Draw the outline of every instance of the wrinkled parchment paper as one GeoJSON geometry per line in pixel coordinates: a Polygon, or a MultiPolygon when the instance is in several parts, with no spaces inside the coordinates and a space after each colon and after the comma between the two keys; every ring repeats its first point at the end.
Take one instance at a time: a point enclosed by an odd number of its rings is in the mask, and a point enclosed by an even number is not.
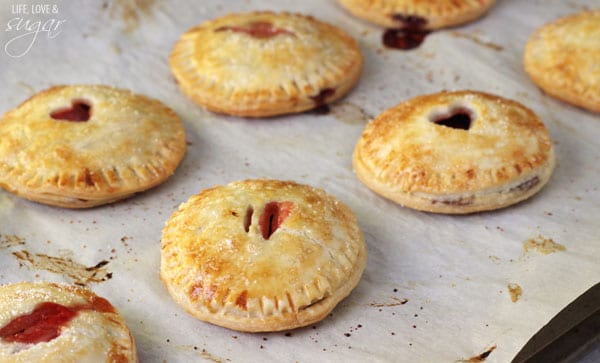
{"type": "Polygon", "coordinates": [[[454,362],[464,360],[508,363],[531,336],[567,304],[600,279],[600,117],[545,96],[525,75],[522,65],[523,47],[533,30],[557,17],[600,5],[599,0],[499,0],[486,17],[468,25],[432,33],[420,48],[409,52],[385,49],[381,44],[382,29],[350,16],[332,0],[149,1],[45,1],[5,0],[0,3],[0,90],[0,112],[8,111],[38,91],[59,84],[102,83],[127,88],[162,100],[180,115],[187,131],[188,153],[173,177],[164,185],[120,203],[88,210],[65,210],[32,203],[0,190],[0,284],[30,279],[84,283],[119,308],[133,332],[142,362],[186,362],[203,360],[217,362],[275,361],[282,362],[344,361],[349,362],[379,361],[454,362]],[[370,257],[359,286],[323,322],[286,333],[256,334],[239,333],[194,320],[172,301],[159,278],[160,240],[162,225],[179,204],[204,188],[240,179],[261,177],[289,179],[323,188],[349,205],[355,212],[366,237],[370,257]],[[351,152],[367,120],[408,97],[445,90],[476,89],[519,100],[534,110],[545,121],[556,146],[557,168],[548,185],[535,198],[508,209],[466,216],[444,216],[411,211],[377,196],[358,181],[351,168],[351,152]],[[181,94],[170,73],[166,59],[175,41],[185,30],[208,19],[228,13],[260,9],[296,11],[311,14],[347,30],[358,39],[366,60],[363,77],[355,90],[324,115],[310,113],[264,120],[251,120],[213,114],[202,110],[181,94]],[[14,18],[41,22],[40,32],[13,40],[26,32],[14,18]],[[19,13],[19,5],[49,4],[50,11],[26,14],[19,13]]]}

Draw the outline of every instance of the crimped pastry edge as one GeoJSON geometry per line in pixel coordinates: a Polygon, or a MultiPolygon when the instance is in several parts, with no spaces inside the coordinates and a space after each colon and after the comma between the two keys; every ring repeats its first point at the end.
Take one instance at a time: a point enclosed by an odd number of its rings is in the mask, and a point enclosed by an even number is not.
{"type": "MultiPolygon", "coordinates": [[[[280,90],[271,90],[273,96],[266,99],[262,96],[268,90],[255,90],[253,94],[260,96],[253,98],[252,102],[242,102],[238,99],[228,99],[216,97],[211,89],[204,90],[201,83],[196,82],[196,73],[192,68],[189,61],[193,47],[194,33],[203,27],[203,23],[184,32],[174,46],[169,57],[170,68],[182,92],[200,106],[212,112],[250,118],[270,117],[307,111],[319,106],[314,99],[320,93],[308,94],[298,89],[296,93],[287,95],[275,94],[280,90]]],[[[332,88],[335,92],[325,98],[323,104],[330,104],[346,96],[358,82],[361,76],[364,63],[362,53],[355,39],[338,27],[310,16],[299,13],[263,11],[254,11],[246,13],[235,13],[229,14],[223,17],[242,15],[271,15],[298,16],[323,25],[341,37],[347,44],[356,49],[358,55],[356,62],[338,73],[343,76],[334,82],[323,85],[313,85],[314,89],[321,91],[332,88]]],[[[221,18],[208,21],[212,22],[221,18]]],[[[252,96],[251,92],[247,95],[252,96]]]]}
{"type": "Polygon", "coordinates": [[[418,16],[426,19],[427,23],[421,29],[433,30],[460,25],[466,23],[473,21],[483,16],[495,4],[495,0],[489,0],[480,6],[471,6],[465,11],[458,9],[444,13],[439,9],[434,8],[435,4],[427,4],[424,2],[417,4],[410,0],[406,1],[402,4],[390,4],[384,0],[375,1],[361,0],[338,0],[339,4],[354,16],[388,28],[401,28],[403,23],[393,19],[392,15],[397,14],[402,14],[408,16],[418,16]]]}
{"type": "Polygon", "coordinates": [[[355,149],[353,156],[353,165],[356,174],[361,181],[376,193],[405,207],[427,212],[446,214],[467,214],[493,210],[503,208],[524,201],[539,192],[549,180],[555,166],[554,150],[552,147],[547,163],[536,170],[501,186],[462,193],[438,194],[418,192],[407,192],[392,188],[388,185],[381,182],[376,178],[372,177],[370,169],[367,168],[355,149]],[[536,178],[538,180],[533,187],[522,190],[518,187],[536,178]]]}
{"type": "Polygon", "coordinates": [[[180,124],[181,131],[179,145],[172,144],[163,146],[168,152],[168,158],[162,158],[157,162],[141,165],[130,165],[122,170],[114,167],[92,170],[85,168],[72,173],[60,173],[51,177],[39,174],[39,170],[29,170],[0,163],[0,187],[14,194],[29,200],[53,206],[77,209],[94,207],[115,202],[132,196],[161,184],[174,174],[177,167],[183,158],[186,150],[185,139],[185,131],[178,116],[174,111],[159,100],[142,94],[134,93],[127,89],[98,84],[76,84],[72,85],[56,85],[36,93],[14,108],[8,111],[0,118],[0,122],[38,98],[66,88],[72,88],[83,87],[91,90],[96,89],[120,92],[150,103],[157,104],[180,124]],[[121,180],[120,173],[124,172],[138,176],[135,185],[118,185],[121,180]],[[88,178],[92,180],[94,185],[87,185],[88,178]]]}
{"type": "MultiPolygon", "coordinates": [[[[163,231],[160,276],[173,300],[179,304],[191,315],[205,322],[235,330],[247,332],[263,332],[289,330],[308,325],[324,319],[335,307],[342,300],[349,295],[358,284],[366,267],[367,253],[365,241],[355,216],[349,207],[322,189],[290,181],[284,181],[264,179],[238,181],[206,189],[200,194],[193,196],[179,207],[168,220],[163,231]],[[262,308],[261,302],[261,311],[254,311],[254,315],[235,310],[229,305],[212,305],[208,308],[202,300],[191,301],[187,287],[187,280],[197,281],[195,276],[185,275],[185,281],[181,280],[182,272],[168,267],[173,262],[173,257],[167,257],[163,249],[168,245],[169,251],[168,255],[181,255],[186,253],[176,247],[174,239],[165,239],[165,232],[172,227],[169,222],[174,218],[179,219],[179,215],[190,207],[189,203],[195,203],[202,194],[218,188],[246,182],[271,182],[280,183],[283,189],[290,184],[306,188],[342,208],[344,214],[350,214],[352,224],[358,233],[356,243],[356,257],[346,278],[331,291],[332,286],[326,280],[322,287],[321,280],[328,278],[317,273],[312,281],[305,281],[304,292],[316,291],[322,296],[316,297],[306,305],[302,305],[297,301],[283,308],[262,308]]],[[[276,296],[264,295],[254,298],[262,301],[283,298],[291,292],[281,291],[276,296]]],[[[282,233],[295,235],[294,230],[285,226],[281,226],[282,233]]],[[[234,295],[237,290],[227,288],[228,294],[234,295]]],[[[188,224],[183,224],[184,228],[190,232],[188,224]]],[[[181,265],[181,259],[174,259],[181,265]]],[[[297,297],[287,296],[289,300],[297,297]]],[[[299,238],[305,238],[301,232],[299,238]]]]}

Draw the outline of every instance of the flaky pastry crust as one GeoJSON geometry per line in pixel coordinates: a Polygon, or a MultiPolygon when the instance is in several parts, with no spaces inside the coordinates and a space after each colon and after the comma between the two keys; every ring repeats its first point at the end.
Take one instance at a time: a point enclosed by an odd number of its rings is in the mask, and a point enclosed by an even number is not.
{"type": "Polygon", "coordinates": [[[362,18],[388,28],[395,28],[416,27],[431,30],[458,25],[472,21],[484,15],[495,2],[495,0],[337,0],[340,4],[356,17],[362,18]]]}
{"type": "Polygon", "coordinates": [[[304,111],[335,101],[348,93],[358,80],[362,71],[363,57],[355,40],[345,32],[334,26],[300,14],[264,12],[253,12],[241,14],[232,14],[206,22],[187,31],[175,45],[169,59],[171,69],[183,93],[200,105],[212,111],[239,116],[254,117],[271,116],[304,111]]]}
{"type": "Polygon", "coordinates": [[[185,132],[177,115],[159,101],[124,90],[105,86],[56,86],[35,95],[13,110],[6,113],[0,121],[0,186],[24,198],[51,205],[72,208],[86,208],[108,203],[125,198],[164,182],[174,171],[185,153],[185,132]],[[79,102],[90,106],[88,121],[72,121],[54,118],[50,116],[79,102]]]}
{"type": "Polygon", "coordinates": [[[162,236],[161,277],[174,300],[198,319],[236,330],[252,332],[285,330],[303,326],[322,320],[357,285],[365,267],[367,254],[363,235],[351,210],[342,203],[322,190],[292,182],[269,180],[246,180],[205,190],[182,204],[166,223],[162,236]],[[265,235],[265,223],[274,222],[271,234],[265,235]],[[268,218],[270,212],[274,217],[268,218]]]}
{"type": "Polygon", "coordinates": [[[548,94],[559,99],[594,112],[600,112],[600,10],[585,11],[559,19],[542,27],[535,31],[528,41],[524,53],[524,68],[534,82],[548,94]]]}
{"type": "Polygon", "coordinates": [[[76,363],[97,362],[117,363],[138,362],[137,354],[134,340],[123,318],[108,301],[99,297],[89,290],[78,286],[45,282],[24,282],[0,286],[0,329],[6,326],[13,320],[31,313],[39,304],[51,302],[68,307],[75,307],[85,305],[100,305],[101,309],[88,309],[79,311],[76,316],[63,327],[59,336],[49,341],[30,344],[19,342],[7,342],[0,338],[0,361],[16,363],[41,363],[68,362],[76,363]],[[98,299],[102,300],[102,304],[98,304],[98,299]]]}
{"type": "Polygon", "coordinates": [[[419,210],[441,213],[467,213],[496,209],[516,203],[537,193],[549,179],[554,167],[555,160],[551,139],[543,122],[529,109],[517,102],[489,94],[473,91],[459,91],[424,95],[406,101],[382,113],[367,125],[356,145],[353,155],[353,165],[359,179],[375,192],[402,205],[419,210]],[[458,114],[470,118],[470,127],[466,129],[446,126],[437,122],[458,114]]]}

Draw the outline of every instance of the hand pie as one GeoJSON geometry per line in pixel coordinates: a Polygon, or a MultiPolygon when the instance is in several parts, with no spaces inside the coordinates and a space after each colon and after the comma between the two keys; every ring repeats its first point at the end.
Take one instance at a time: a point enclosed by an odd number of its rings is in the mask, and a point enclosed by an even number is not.
{"type": "Polygon", "coordinates": [[[337,0],[341,5],[354,15],[388,28],[416,28],[426,30],[431,30],[458,25],[475,20],[485,14],[496,0],[337,0]]]}
{"type": "Polygon", "coordinates": [[[353,165],[359,179],[375,192],[404,206],[424,211],[457,214],[491,210],[507,206],[528,198],[540,190],[550,178],[555,162],[551,139],[543,123],[531,110],[516,102],[489,94],[471,91],[458,91],[419,96],[404,102],[382,113],[367,125],[354,150],[353,165]]]}
{"type": "Polygon", "coordinates": [[[245,180],[205,190],[183,203],[167,222],[162,235],[161,277],[173,299],[198,319],[235,330],[252,332],[285,330],[308,325],[321,320],[357,285],[365,267],[367,253],[363,235],[351,210],[342,203],[322,190],[291,182],[271,180],[245,180]]]}
{"type": "Polygon", "coordinates": [[[584,11],[577,14],[559,19],[538,29],[530,38],[526,46],[524,56],[524,66],[527,73],[537,85],[550,95],[569,103],[596,112],[600,112],[600,10],[594,11],[584,11]]]}
{"type": "Polygon", "coordinates": [[[182,91],[197,103],[211,111],[239,116],[256,117],[271,116],[299,112],[315,108],[334,101],[345,95],[359,79],[362,70],[363,58],[355,40],[342,30],[311,17],[298,14],[265,12],[253,12],[241,14],[231,14],[202,24],[186,32],[176,44],[170,56],[170,67],[182,91]]]}
{"type": "Polygon", "coordinates": [[[186,143],[184,129],[176,114],[160,102],[125,90],[102,86],[57,86],[37,94],[13,110],[6,113],[0,120],[0,186],[24,198],[51,205],[72,208],[85,208],[113,202],[162,183],[172,174],[184,155],[186,143]]]}
{"type": "Polygon", "coordinates": [[[46,282],[40,283],[24,282],[0,286],[0,361],[17,363],[90,362],[125,363],[138,361],[134,340],[122,317],[107,300],[86,289],[72,285],[66,285],[46,282]]]}

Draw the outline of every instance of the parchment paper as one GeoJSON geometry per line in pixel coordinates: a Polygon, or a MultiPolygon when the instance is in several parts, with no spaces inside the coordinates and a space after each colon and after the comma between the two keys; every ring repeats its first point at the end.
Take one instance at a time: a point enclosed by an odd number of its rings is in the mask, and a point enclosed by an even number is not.
{"type": "Polygon", "coordinates": [[[163,185],[121,203],[87,210],[66,210],[32,203],[0,190],[0,284],[28,280],[45,280],[83,283],[111,301],[121,311],[134,334],[142,362],[245,361],[312,362],[318,361],[449,362],[479,358],[489,362],[509,362],[528,339],[564,306],[600,279],[600,222],[600,117],[544,95],[525,75],[521,58],[526,41],[535,28],[560,16],[599,6],[599,0],[499,0],[485,18],[464,26],[432,33],[420,48],[410,52],[385,49],[381,44],[382,29],[350,16],[333,1],[285,1],[265,0],[225,1],[47,1],[3,0],[0,4],[1,46],[25,31],[8,31],[8,23],[19,17],[33,21],[66,20],[53,32],[40,32],[26,54],[13,58],[29,44],[11,43],[12,57],[0,48],[0,112],[8,111],[36,92],[58,84],[102,83],[130,89],[162,100],[180,115],[187,131],[188,153],[173,177],[163,185]],[[254,334],[239,333],[195,320],[173,302],[159,278],[161,227],[179,204],[202,189],[234,180],[259,177],[287,179],[322,187],[349,205],[355,212],[366,237],[369,255],[366,271],[358,287],[323,322],[286,333],[254,334]],[[410,97],[442,90],[477,89],[516,99],[533,109],[546,122],[556,147],[557,167],[548,185],[531,200],[503,210],[464,216],[444,216],[411,211],[377,196],[358,181],[351,168],[351,152],[368,119],[410,97]],[[212,114],[201,109],[181,94],[170,73],[166,60],[175,41],[189,28],[215,16],[257,9],[301,11],[343,28],[358,39],[367,63],[359,85],[326,115],[310,113],[264,120],[251,120],[212,114]],[[56,14],[14,14],[13,4],[56,4],[56,14]],[[545,243],[547,250],[533,248],[545,243]],[[67,269],[59,261],[71,263],[67,269]]]}

